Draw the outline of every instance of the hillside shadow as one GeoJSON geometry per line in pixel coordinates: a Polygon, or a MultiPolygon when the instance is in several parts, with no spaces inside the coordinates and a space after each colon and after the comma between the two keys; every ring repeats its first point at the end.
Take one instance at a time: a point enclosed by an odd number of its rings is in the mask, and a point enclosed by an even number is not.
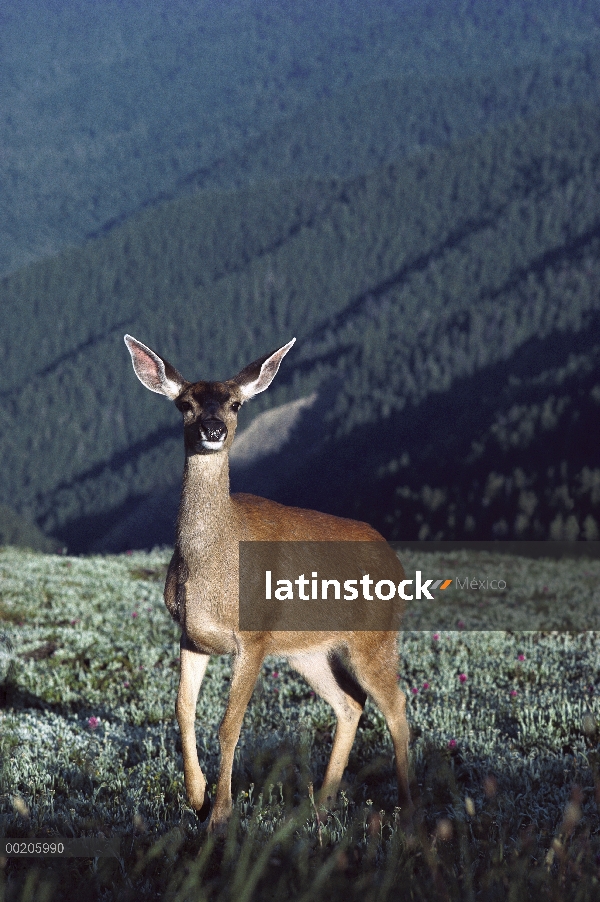
{"type": "Polygon", "coordinates": [[[482,510],[482,496],[489,474],[495,471],[510,474],[520,467],[531,482],[558,481],[561,466],[569,472],[562,477],[564,482],[583,466],[594,467],[600,463],[597,435],[600,405],[590,394],[600,379],[600,344],[594,344],[594,337],[600,335],[600,315],[590,316],[586,328],[577,333],[554,333],[545,339],[531,339],[505,361],[483,368],[470,376],[456,379],[449,391],[430,393],[425,400],[383,419],[355,428],[339,438],[326,435],[322,420],[326,413],[324,402],[312,415],[321,417],[320,424],[305,417],[298,425],[289,444],[278,453],[232,475],[234,489],[265,494],[281,503],[314,508],[339,515],[366,518],[389,538],[418,539],[419,527],[415,516],[424,503],[414,498],[404,505],[411,514],[402,528],[391,534],[389,518],[394,509],[396,488],[404,485],[419,494],[426,485],[446,492],[445,512],[453,503],[456,528],[444,530],[444,538],[498,538],[491,529],[503,512],[492,504],[489,511],[482,510]],[[507,421],[520,410],[523,418],[538,416],[531,436],[518,444],[501,447],[493,431],[500,415],[507,421]],[[538,413],[546,405],[555,403],[558,397],[570,399],[552,427],[540,428],[538,413]],[[461,526],[471,509],[479,508],[476,535],[461,526]],[[580,357],[580,369],[573,371],[573,361],[580,357]]]}

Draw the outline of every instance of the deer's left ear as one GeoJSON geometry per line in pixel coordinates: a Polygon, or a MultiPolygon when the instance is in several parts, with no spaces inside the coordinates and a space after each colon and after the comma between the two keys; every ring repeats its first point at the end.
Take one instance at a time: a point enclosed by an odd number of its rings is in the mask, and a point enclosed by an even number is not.
{"type": "Polygon", "coordinates": [[[273,353],[265,355],[243,369],[232,381],[239,385],[243,401],[248,400],[268,388],[278,371],[281,361],[296,341],[294,337],[289,343],[273,353]]]}

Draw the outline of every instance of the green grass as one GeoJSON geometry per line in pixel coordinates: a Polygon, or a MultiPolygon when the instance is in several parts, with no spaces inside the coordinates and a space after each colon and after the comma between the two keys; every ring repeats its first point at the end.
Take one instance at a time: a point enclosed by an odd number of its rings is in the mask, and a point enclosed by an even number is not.
{"type": "MultiPolygon", "coordinates": [[[[408,833],[394,820],[395,786],[390,737],[379,711],[368,701],[352,752],[339,807],[318,820],[310,800],[310,784],[321,784],[335,727],[332,712],[281,660],[268,659],[248,709],[234,767],[235,816],[227,839],[214,843],[185,801],[178,729],[173,715],[177,683],[178,632],[163,607],[161,595],[168,551],[76,559],[7,548],[0,550],[0,835],[14,837],[121,835],[121,859],[0,860],[0,901],[65,898],[209,900],[336,899],[594,899],[599,894],[600,863],[598,722],[598,637],[596,633],[489,631],[413,631],[402,634],[400,680],[408,695],[416,818],[408,833]]],[[[518,574],[518,603],[533,606],[546,583],[571,605],[597,602],[600,562],[536,561],[502,557],[503,566],[518,574]]],[[[218,770],[217,729],[225,707],[230,670],[227,658],[212,659],[198,704],[197,735],[200,759],[213,792],[218,770]]],[[[449,561],[412,554],[403,555],[405,566],[442,571],[449,561]]],[[[457,599],[447,596],[448,628],[464,615],[457,599]]],[[[474,570],[482,561],[474,557],[459,562],[474,570]]]]}

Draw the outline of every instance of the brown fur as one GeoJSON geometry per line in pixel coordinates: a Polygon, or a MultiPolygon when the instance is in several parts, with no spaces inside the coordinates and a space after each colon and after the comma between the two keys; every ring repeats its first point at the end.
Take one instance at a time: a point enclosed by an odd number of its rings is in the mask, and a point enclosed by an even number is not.
{"type": "Polygon", "coordinates": [[[230,494],[228,455],[235,433],[238,405],[269,386],[291,344],[254,362],[226,383],[186,382],[171,365],[129,335],[125,338],[138,378],[151,390],[171,397],[183,414],[186,456],[174,554],[167,575],[164,598],[170,614],[182,627],[180,681],[176,709],[181,732],[186,790],[191,804],[205,817],[209,807],[206,780],[198,762],[194,725],[197,699],[210,654],[232,654],[233,664],[229,703],[219,730],[221,761],[216,798],[209,829],[223,829],[232,811],[231,772],[244,714],[265,656],[283,655],[334,708],[338,725],[320,799],[323,804],[335,798],[349,755],[367,692],[383,712],[392,737],[396,759],[400,805],[406,813],[411,807],[408,779],[408,728],[405,712],[405,697],[397,685],[397,636],[395,632],[251,632],[239,630],[239,541],[384,541],[381,535],[367,524],[314,511],[288,507],[249,494],[230,494]],[[216,449],[210,442],[224,430],[226,434],[216,449]]]}

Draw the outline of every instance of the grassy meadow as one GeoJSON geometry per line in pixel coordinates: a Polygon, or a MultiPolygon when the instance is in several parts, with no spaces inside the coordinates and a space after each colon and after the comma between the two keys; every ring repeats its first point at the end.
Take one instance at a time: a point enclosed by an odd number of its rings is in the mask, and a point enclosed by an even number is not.
{"type": "MultiPolygon", "coordinates": [[[[247,712],[234,766],[235,815],[227,839],[214,841],[186,803],[179,736],[174,711],[178,674],[178,631],[167,615],[161,598],[169,551],[90,557],[52,556],[6,547],[0,550],[0,835],[11,837],[121,836],[120,859],[0,859],[0,901],[73,899],[267,900],[516,899],[596,899],[600,891],[600,762],[598,754],[598,633],[589,632],[476,631],[455,596],[447,596],[437,631],[407,631],[402,634],[399,680],[408,697],[416,820],[409,831],[396,821],[391,741],[381,714],[369,701],[361,720],[338,807],[318,817],[310,793],[322,781],[334,728],[333,712],[279,659],[267,659],[247,712]]],[[[599,603],[600,560],[539,561],[503,557],[503,566],[519,576],[510,590],[509,606],[535,609],[548,591],[565,606],[585,613],[585,606],[599,603]]],[[[213,658],[198,703],[197,736],[200,759],[213,792],[218,770],[217,729],[225,707],[230,671],[228,658],[213,658]]],[[[445,572],[442,554],[402,553],[405,567],[445,572]]],[[[462,551],[465,572],[478,569],[479,559],[462,551]]]]}

